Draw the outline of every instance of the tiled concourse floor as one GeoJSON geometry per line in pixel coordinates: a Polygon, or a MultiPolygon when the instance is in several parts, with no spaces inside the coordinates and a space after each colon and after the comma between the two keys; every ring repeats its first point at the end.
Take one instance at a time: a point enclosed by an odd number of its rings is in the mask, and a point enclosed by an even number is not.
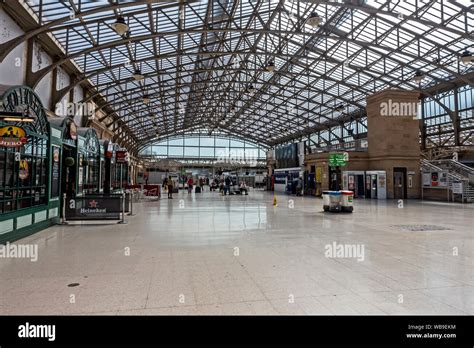
{"type": "Polygon", "coordinates": [[[474,314],[474,205],[413,201],[405,201],[402,209],[395,201],[355,200],[354,214],[322,213],[322,199],[278,196],[278,206],[273,208],[273,194],[255,190],[247,196],[221,196],[207,191],[201,194],[180,193],[172,200],[149,201],[134,204],[135,216],[127,217],[128,225],[106,224],[55,226],[15,243],[38,243],[38,262],[32,262],[28,259],[0,259],[0,314],[328,314],[474,314]],[[363,259],[336,257],[326,257],[327,245],[339,244],[364,246],[363,259]]]}

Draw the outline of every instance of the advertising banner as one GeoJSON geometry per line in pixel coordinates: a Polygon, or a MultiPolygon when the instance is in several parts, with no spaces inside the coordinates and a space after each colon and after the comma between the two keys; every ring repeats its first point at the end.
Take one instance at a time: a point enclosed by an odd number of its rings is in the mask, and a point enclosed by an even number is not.
{"type": "Polygon", "coordinates": [[[118,150],[120,151],[116,151],[116,163],[128,163],[129,158],[128,153],[129,152],[122,150],[118,150]]]}
{"type": "Polygon", "coordinates": [[[66,220],[120,220],[122,205],[121,195],[89,195],[91,196],[79,197],[68,197],[66,200],[66,220]]]}

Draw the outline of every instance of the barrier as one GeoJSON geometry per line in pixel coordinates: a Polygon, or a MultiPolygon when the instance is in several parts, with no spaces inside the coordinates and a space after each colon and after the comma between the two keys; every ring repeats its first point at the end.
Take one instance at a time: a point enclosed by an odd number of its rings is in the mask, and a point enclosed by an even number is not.
{"type": "Polygon", "coordinates": [[[105,195],[95,194],[78,197],[68,197],[64,194],[63,209],[64,214],[63,218],[63,222],[70,220],[121,220],[122,223],[125,223],[124,217],[126,210],[126,201],[125,194],[113,194],[105,195]]]}

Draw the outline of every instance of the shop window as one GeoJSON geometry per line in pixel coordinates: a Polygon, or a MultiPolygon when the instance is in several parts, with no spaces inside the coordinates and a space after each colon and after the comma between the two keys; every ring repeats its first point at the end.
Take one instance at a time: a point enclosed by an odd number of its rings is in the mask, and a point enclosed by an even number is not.
{"type": "Polygon", "coordinates": [[[47,140],[29,134],[27,144],[20,148],[16,148],[0,147],[0,208],[2,213],[12,212],[13,211],[47,203],[46,190],[48,182],[47,168],[47,140]]]}

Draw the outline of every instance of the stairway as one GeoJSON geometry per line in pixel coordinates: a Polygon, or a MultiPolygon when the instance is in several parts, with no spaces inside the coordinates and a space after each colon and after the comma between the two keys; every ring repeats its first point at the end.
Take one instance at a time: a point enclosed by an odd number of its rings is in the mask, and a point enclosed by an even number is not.
{"type": "Polygon", "coordinates": [[[460,197],[462,202],[470,203],[474,202],[474,169],[451,159],[435,160],[429,161],[423,158],[420,163],[422,172],[425,171],[448,171],[448,186],[452,193],[453,187],[453,183],[463,183],[463,193],[460,197]]]}

